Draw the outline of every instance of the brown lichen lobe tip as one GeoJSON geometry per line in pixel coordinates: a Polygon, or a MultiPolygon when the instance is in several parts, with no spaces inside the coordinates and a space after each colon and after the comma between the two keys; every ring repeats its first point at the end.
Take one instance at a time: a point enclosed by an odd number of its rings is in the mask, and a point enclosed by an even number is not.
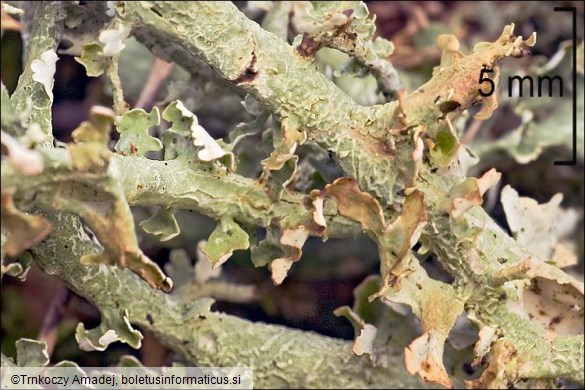
{"type": "Polygon", "coordinates": [[[243,72],[235,79],[230,81],[235,84],[240,84],[253,81],[257,77],[258,72],[255,67],[257,61],[257,57],[255,49],[251,52],[252,56],[251,60],[249,64],[243,72]]]}
{"type": "MultiPolygon", "coordinates": [[[[315,38],[308,33],[304,32],[301,42],[296,48],[297,53],[304,58],[312,58],[316,53],[323,46],[323,42],[317,41],[316,42],[315,38]]],[[[338,27],[335,35],[341,34],[344,31],[349,27],[352,21],[351,17],[355,11],[352,9],[347,9],[341,12],[347,19],[346,23],[338,27]]],[[[355,40],[355,32],[352,32],[353,38],[355,40]]],[[[333,14],[328,14],[329,18],[333,14]]]]}
{"type": "Polygon", "coordinates": [[[171,279],[172,278],[167,277],[161,282],[160,287],[160,289],[166,293],[170,293],[173,288],[173,283],[171,279]]]}
{"type": "Polygon", "coordinates": [[[353,14],[354,10],[352,9],[347,9],[342,12],[345,16],[349,17],[353,14]]]}
{"type": "Polygon", "coordinates": [[[301,57],[312,57],[318,50],[320,45],[307,33],[303,33],[303,36],[300,44],[296,49],[298,53],[301,57]]]}

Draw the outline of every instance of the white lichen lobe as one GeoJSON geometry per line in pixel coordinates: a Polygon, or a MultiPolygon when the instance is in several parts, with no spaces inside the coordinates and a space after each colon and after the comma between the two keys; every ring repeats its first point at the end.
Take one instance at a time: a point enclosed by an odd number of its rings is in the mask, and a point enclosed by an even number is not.
{"type": "Polygon", "coordinates": [[[128,34],[128,33],[121,24],[115,29],[109,29],[104,31],[100,33],[99,37],[99,41],[103,46],[102,54],[106,57],[113,57],[119,55],[125,47],[124,41],[128,34]]]}
{"type": "Polygon", "coordinates": [[[50,99],[51,103],[53,102],[53,95],[52,91],[54,82],[54,76],[56,69],[56,64],[58,57],[54,50],[47,50],[41,54],[40,59],[33,60],[31,64],[32,76],[33,80],[42,84],[47,95],[50,99]]]}
{"type": "Polygon", "coordinates": [[[193,120],[190,130],[194,145],[202,147],[204,148],[198,152],[198,158],[203,161],[211,161],[220,158],[226,154],[226,153],[221,147],[198,122],[197,117],[186,108],[181,101],[177,101],[176,107],[184,117],[191,117],[193,120]]]}

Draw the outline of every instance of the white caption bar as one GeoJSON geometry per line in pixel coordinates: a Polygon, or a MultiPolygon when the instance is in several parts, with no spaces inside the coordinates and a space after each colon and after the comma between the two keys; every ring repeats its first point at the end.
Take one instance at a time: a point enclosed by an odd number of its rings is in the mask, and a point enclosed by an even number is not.
{"type": "Polygon", "coordinates": [[[234,367],[230,368],[192,367],[114,367],[108,368],[94,367],[8,367],[3,366],[0,370],[0,389],[54,389],[58,388],[67,389],[253,389],[253,372],[251,368],[234,367]]]}

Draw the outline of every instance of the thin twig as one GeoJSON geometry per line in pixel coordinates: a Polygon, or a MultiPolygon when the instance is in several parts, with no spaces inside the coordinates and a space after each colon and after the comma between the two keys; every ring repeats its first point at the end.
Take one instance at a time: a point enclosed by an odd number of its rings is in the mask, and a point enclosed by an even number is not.
{"type": "Polygon", "coordinates": [[[111,83],[112,89],[114,110],[118,116],[122,116],[124,114],[128,111],[128,104],[125,102],[122,90],[122,86],[121,81],[119,76],[118,65],[118,56],[114,57],[107,58],[106,71],[111,83]]]}
{"type": "Polygon", "coordinates": [[[461,143],[464,144],[469,145],[473,140],[479,132],[479,131],[481,127],[482,121],[475,119],[473,119],[473,120],[469,126],[468,126],[467,130],[461,139],[461,143]]]}
{"type": "Polygon", "coordinates": [[[148,111],[153,107],[156,98],[164,81],[169,77],[175,65],[174,63],[170,63],[158,58],[156,58],[151,69],[150,73],[135,105],[136,108],[141,108],[148,111]]]}
{"type": "Polygon", "coordinates": [[[69,297],[69,289],[65,287],[61,287],[54,296],[44,318],[43,323],[38,335],[38,339],[46,342],[47,346],[48,355],[51,356],[55,347],[57,336],[58,326],[63,317],[63,309],[69,297]]]}

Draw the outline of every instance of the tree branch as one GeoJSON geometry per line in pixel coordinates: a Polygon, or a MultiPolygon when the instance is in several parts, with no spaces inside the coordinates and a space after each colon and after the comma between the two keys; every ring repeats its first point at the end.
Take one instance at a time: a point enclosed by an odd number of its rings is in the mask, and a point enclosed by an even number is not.
{"type": "MultiPolygon", "coordinates": [[[[357,237],[362,231],[361,227],[350,219],[339,215],[333,210],[326,211],[327,227],[324,231],[314,224],[311,209],[304,200],[306,196],[299,193],[287,192],[280,201],[272,201],[264,188],[255,181],[236,174],[229,174],[219,177],[209,173],[192,170],[178,160],[159,161],[138,157],[128,157],[112,154],[108,176],[121,184],[123,193],[131,206],[156,206],[197,211],[214,219],[229,216],[249,226],[267,227],[274,221],[278,221],[280,226],[314,226],[313,235],[335,238],[340,237],[357,237]]],[[[35,194],[34,204],[38,207],[51,209],[55,198],[66,185],[71,188],[88,185],[85,173],[76,172],[71,165],[71,158],[68,151],[64,149],[38,150],[43,156],[46,169],[42,176],[27,176],[14,169],[9,163],[1,162],[3,191],[13,192],[17,194],[35,194]]],[[[73,207],[69,210],[65,204],[66,211],[74,212],[73,207]]]]}
{"type": "Polygon", "coordinates": [[[56,228],[48,238],[31,249],[34,258],[45,271],[61,279],[74,291],[83,296],[98,308],[102,313],[120,313],[123,308],[127,309],[130,322],[150,331],[166,346],[178,352],[198,366],[246,366],[254,368],[254,386],[261,388],[267,387],[314,388],[330,387],[343,388],[370,387],[419,388],[424,386],[417,378],[407,375],[400,357],[389,358],[388,367],[372,367],[365,358],[356,357],[351,351],[351,342],[337,340],[313,333],[287,329],[283,327],[250,322],[228,315],[208,311],[212,301],[208,299],[183,301],[151,288],[132,272],[112,266],[97,265],[85,266],[78,261],[81,256],[102,250],[93,241],[83,234],[77,217],[65,214],[45,213],[56,228]]]}

